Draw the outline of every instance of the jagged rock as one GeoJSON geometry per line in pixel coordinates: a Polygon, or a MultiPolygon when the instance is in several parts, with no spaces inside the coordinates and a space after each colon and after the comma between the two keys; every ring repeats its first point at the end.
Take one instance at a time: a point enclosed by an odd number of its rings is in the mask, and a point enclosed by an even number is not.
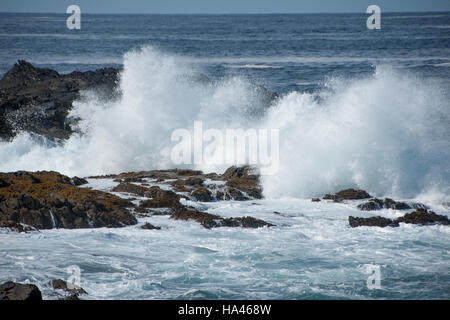
{"type": "Polygon", "coordinates": [[[371,197],[366,191],[362,190],[350,189],[345,189],[347,190],[342,190],[333,195],[329,194],[326,194],[323,198],[323,199],[328,200],[333,200],[339,202],[343,200],[357,200],[371,198],[371,197]]]}
{"type": "Polygon", "coordinates": [[[257,228],[266,226],[269,227],[273,225],[262,220],[257,219],[252,217],[232,218],[224,218],[217,215],[211,214],[194,210],[185,209],[175,212],[171,217],[172,219],[179,220],[191,220],[196,221],[206,228],[225,227],[234,227],[253,228],[257,228]]]}
{"type": "Polygon", "coordinates": [[[67,283],[66,281],[59,279],[54,279],[56,280],[51,280],[49,283],[50,287],[51,287],[56,290],[62,290],[78,297],[78,295],[83,294],[87,294],[87,292],[82,288],[76,285],[71,283],[67,283]]]}
{"type": "Polygon", "coordinates": [[[398,222],[392,220],[388,218],[380,217],[381,216],[366,218],[349,216],[348,220],[351,227],[368,226],[372,226],[385,227],[389,226],[394,227],[399,227],[398,222]]]}
{"type": "Polygon", "coordinates": [[[88,183],[89,182],[85,179],[81,178],[75,176],[75,177],[72,178],[72,184],[75,186],[80,186],[88,183]]]}
{"type": "Polygon", "coordinates": [[[152,230],[161,230],[161,227],[157,226],[155,226],[149,223],[145,223],[142,227],[141,225],[141,229],[152,230]]]}
{"type": "Polygon", "coordinates": [[[29,226],[16,222],[10,220],[8,221],[0,221],[0,228],[6,228],[12,231],[19,232],[27,232],[37,230],[29,226]]]}
{"type": "Polygon", "coordinates": [[[8,182],[9,186],[0,189],[0,224],[24,224],[39,229],[64,228],[115,227],[120,227],[137,223],[137,219],[125,208],[134,206],[131,202],[105,192],[74,186],[72,179],[56,172],[22,172],[0,173],[0,178],[8,182]]]}
{"type": "Polygon", "coordinates": [[[314,202],[320,202],[321,201],[320,198],[312,198],[311,201],[314,202]]]}
{"type": "Polygon", "coordinates": [[[0,300],[16,300],[37,301],[42,300],[42,295],[40,291],[37,286],[30,284],[23,284],[17,283],[9,281],[0,285],[0,300]]]}
{"type": "Polygon", "coordinates": [[[0,81],[0,139],[11,140],[19,131],[25,131],[35,134],[44,136],[52,140],[57,139],[67,139],[73,131],[67,117],[72,106],[72,102],[80,97],[80,90],[97,88],[105,98],[114,96],[119,73],[119,69],[107,68],[85,72],[73,72],[69,74],[61,75],[52,69],[37,68],[25,61],[19,60],[3,77],[0,81]]]}
{"type": "Polygon", "coordinates": [[[195,190],[191,192],[191,195],[198,201],[205,202],[209,202],[213,201],[212,192],[207,189],[202,187],[202,188],[195,189],[195,190]]]}
{"type": "Polygon", "coordinates": [[[115,186],[111,191],[116,192],[128,193],[136,195],[142,197],[151,197],[151,192],[148,188],[141,186],[136,185],[132,183],[122,182],[118,184],[120,185],[115,186]]]}
{"type": "Polygon", "coordinates": [[[139,208],[136,210],[139,212],[145,212],[147,208],[168,208],[177,209],[183,207],[179,201],[181,197],[174,192],[169,190],[163,190],[157,186],[152,187],[148,188],[148,196],[153,199],[148,200],[144,200],[140,202],[139,208]]]}
{"type": "Polygon", "coordinates": [[[428,211],[425,209],[419,209],[415,211],[406,214],[402,217],[392,220],[387,218],[379,217],[373,217],[367,218],[355,217],[349,216],[349,223],[351,227],[366,226],[374,226],[385,227],[387,226],[398,227],[400,223],[427,225],[439,224],[446,225],[450,225],[450,222],[447,216],[442,215],[438,215],[432,211],[428,211]]]}
{"type": "Polygon", "coordinates": [[[413,203],[409,204],[404,202],[399,202],[392,200],[394,199],[386,198],[383,200],[374,198],[365,203],[359,204],[357,208],[364,211],[371,211],[385,209],[403,210],[414,209],[420,209],[418,208],[426,209],[427,207],[420,203],[413,203]]]}
{"type": "Polygon", "coordinates": [[[418,210],[406,214],[402,217],[396,219],[397,222],[401,222],[409,224],[430,225],[435,224],[450,225],[450,222],[447,216],[441,215],[437,215],[435,212],[424,209],[416,209],[418,210]]]}

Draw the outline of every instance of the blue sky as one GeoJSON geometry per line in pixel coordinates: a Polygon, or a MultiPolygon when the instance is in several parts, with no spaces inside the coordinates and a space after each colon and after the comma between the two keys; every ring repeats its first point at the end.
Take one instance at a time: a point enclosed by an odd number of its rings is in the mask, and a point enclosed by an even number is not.
{"type": "Polygon", "coordinates": [[[68,5],[74,4],[79,5],[83,13],[202,13],[315,13],[364,12],[369,5],[374,4],[380,6],[381,10],[385,12],[434,11],[450,11],[450,0],[373,0],[369,1],[359,0],[123,0],[119,1],[109,0],[0,0],[0,12],[27,12],[64,13],[68,5]]]}

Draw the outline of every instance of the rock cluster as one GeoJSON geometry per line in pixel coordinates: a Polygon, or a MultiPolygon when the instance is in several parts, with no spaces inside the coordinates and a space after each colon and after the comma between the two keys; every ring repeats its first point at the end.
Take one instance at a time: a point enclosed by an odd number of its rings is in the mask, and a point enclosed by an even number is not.
{"type": "Polygon", "coordinates": [[[349,217],[349,225],[352,227],[366,226],[391,227],[398,227],[400,222],[401,223],[423,225],[433,225],[435,224],[450,225],[450,222],[447,216],[442,215],[438,215],[432,211],[425,209],[420,208],[415,211],[408,213],[403,216],[393,220],[388,218],[380,217],[381,216],[365,218],[361,217],[349,217]]]}

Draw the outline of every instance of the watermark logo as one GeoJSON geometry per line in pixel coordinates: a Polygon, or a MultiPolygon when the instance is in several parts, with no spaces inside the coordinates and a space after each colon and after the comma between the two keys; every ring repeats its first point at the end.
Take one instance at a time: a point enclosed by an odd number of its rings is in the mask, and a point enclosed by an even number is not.
{"type": "Polygon", "coordinates": [[[367,18],[366,25],[369,30],[377,29],[381,29],[381,10],[379,6],[375,5],[370,5],[365,12],[372,15],[367,18]]]}
{"type": "Polygon", "coordinates": [[[365,273],[369,275],[366,282],[368,290],[372,290],[377,289],[381,289],[381,269],[379,265],[366,264],[365,267],[365,273]]]}
{"type": "Polygon", "coordinates": [[[203,131],[203,125],[202,121],[194,121],[193,133],[187,129],[181,128],[173,131],[171,137],[172,142],[179,142],[171,149],[171,161],[176,165],[186,164],[227,165],[242,165],[246,164],[258,166],[262,175],[273,175],[277,173],[279,169],[279,129],[228,129],[222,130],[211,128],[203,131]]]}
{"type": "Polygon", "coordinates": [[[67,288],[71,290],[74,289],[81,287],[81,269],[76,265],[72,265],[68,267],[67,266],[66,272],[71,275],[67,278],[67,288]]]}
{"type": "Polygon", "coordinates": [[[71,5],[67,7],[66,13],[71,15],[67,18],[66,23],[67,28],[70,30],[76,29],[79,30],[81,29],[81,10],[79,6],[77,5],[71,5]]]}

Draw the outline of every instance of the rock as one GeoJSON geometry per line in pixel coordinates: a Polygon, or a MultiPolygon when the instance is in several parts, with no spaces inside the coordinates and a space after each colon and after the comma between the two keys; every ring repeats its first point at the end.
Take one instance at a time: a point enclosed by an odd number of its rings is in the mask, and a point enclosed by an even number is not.
{"type": "Polygon", "coordinates": [[[314,202],[319,202],[322,201],[318,198],[312,198],[311,201],[314,202]]]}
{"type": "Polygon", "coordinates": [[[371,198],[371,197],[366,191],[362,190],[350,189],[345,189],[347,190],[342,190],[336,193],[335,195],[327,194],[322,199],[329,200],[341,201],[344,200],[358,200],[362,199],[371,198]]]}
{"type": "Polygon", "coordinates": [[[0,139],[10,140],[21,131],[44,136],[51,140],[67,139],[72,133],[71,122],[76,122],[76,119],[68,119],[68,115],[74,101],[80,97],[80,91],[95,88],[103,94],[104,98],[114,98],[116,94],[116,86],[119,75],[119,69],[107,68],[85,72],[73,72],[69,74],[61,75],[52,69],[37,68],[25,61],[19,60],[3,77],[0,81],[0,139]]]}
{"type": "Polygon", "coordinates": [[[358,205],[357,208],[364,211],[371,211],[378,210],[382,209],[384,204],[383,200],[377,199],[371,199],[370,201],[358,205]]]}
{"type": "Polygon", "coordinates": [[[0,300],[18,300],[37,301],[42,300],[42,295],[40,291],[37,286],[30,284],[22,284],[9,281],[0,285],[0,300]]]}
{"type": "MultiPolygon", "coordinates": [[[[226,186],[228,187],[239,190],[239,191],[243,192],[247,195],[246,200],[253,198],[254,199],[262,199],[263,197],[262,192],[262,188],[259,184],[259,180],[250,179],[248,178],[233,178],[228,180],[227,179],[226,186]]],[[[230,190],[229,193],[231,193],[230,190]]],[[[234,199],[237,200],[239,199],[234,199]]]]}
{"type": "Polygon", "coordinates": [[[74,300],[78,301],[76,300],[81,300],[77,294],[71,294],[63,298],[57,300],[75,301],[74,300]]]}
{"type": "Polygon", "coordinates": [[[388,226],[393,227],[398,227],[398,222],[396,222],[390,219],[378,216],[376,217],[365,218],[349,216],[348,220],[351,227],[368,226],[373,226],[384,227],[388,226]]]}
{"type": "Polygon", "coordinates": [[[241,166],[239,167],[233,166],[229,168],[221,175],[222,179],[227,180],[238,178],[257,180],[259,179],[259,174],[257,173],[257,169],[250,166],[241,166]]]}
{"type": "Polygon", "coordinates": [[[142,197],[147,197],[149,198],[153,196],[151,196],[151,192],[148,188],[141,186],[136,185],[132,183],[124,182],[122,182],[118,184],[120,185],[115,186],[111,191],[116,192],[128,193],[136,195],[142,197]]]}
{"type": "Polygon", "coordinates": [[[13,224],[16,228],[21,223],[37,229],[66,228],[70,229],[77,228],[104,227],[120,227],[137,223],[136,219],[126,208],[134,206],[131,202],[105,192],[74,186],[72,179],[56,172],[31,172],[0,173],[0,178],[8,182],[8,187],[0,188],[0,224],[5,225],[13,224]]]}
{"type": "Polygon", "coordinates": [[[403,210],[414,209],[420,209],[418,208],[426,209],[427,207],[420,203],[413,203],[409,204],[404,202],[399,202],[392,200],[394,199],[386,198],[383,200],[374,198],[365,203],[359,204],[357,208],[364,211],[371,211],[385,209],[403,210]]]}
{"type": "Polygon", "coordinates": [[[149,223],[145,223],[142,227],[141,225],[141,229],[152,230],[161,230],[161,227],[157,226],[155,226],[149,223]]]}
{"type": "Polygon", "coordinates": [[[83,185],[88,183],[89,182],[85,179],[81,178],[75,176],[75,177],[72,178],[72,183],[74,186],[78,186],[83,185]]]}
{"type": "Polygon", "coordinates": [[[57,280],[51,280],[49,283],[50,287],[51,287],[56,290],[62,290],[78,297],[78,295],[83,294],[87,294],[87,292],[82,288],[76,285],[71,283],[67,283],[66,281],[59,279],[55,279],[57,280]]]}
{"type": "Polygon", "coordinates": [[[447,216],[441,215],[437,215],[435,212],[424,209],[418,209],[410,213],[405,214],[404,216],[395,220],[399,223],[401,222],[409,224],[430,225],[436,224],[449,225],[450,222],[447,216]]]}
{"type": "Polygon", "coordinates": [[[266,226],[269,227],[273,225],[262,220],[257,219],[252,217],[232,218],[224,218],[219,216],[204,212],[194,210],[184,209],[178,211],[171,216],[172,219],[179,220],[191,220],[196,221],[206,228],[225,227],[234,227],[253,228],[257,228],[266,226]]]}
{"type": "Polygon", "coordinates": [[[205,202],[209,202],[213,201],[212,192],[207,189],[203,187],[196,189],[190,193],[197,201],[205,202]]]}
{"type": "Polygon", "coordinates": [[[137,212],[141,212],[145,211],[145,208],[168,208],[177,209],[183,207],[179,201],[181,197],[174,192],[169,190],[163,190],[157,186],[154,186],[147,189],[148,195],[153,199],[141,201],[137,212]]]}
{"type": "Polygon", "coordinates": [[[375,226],[384,227],[389,226],[394,227],[398,227],[400,223],[414,224],[423,225],[432,225],[436,224],[449,225],[450,222],[447,216],[442,215],[438,215],[432,211],[428,211],[425,209],[419,209],[415,211],[406,214],[402,217],[393,220],[386,218],[380,217],[362,218],[349,216],[349,223],[351,227],[366,226],[375,226]]]}
{"type": "Polygon", "coordinates": [[[16,222],[10,220],[8,221],[0,221],[0,228],[6,228],[12,231],[19,232],[26,232],[33,231],[37,230],[29,226],[16,222]]]}

